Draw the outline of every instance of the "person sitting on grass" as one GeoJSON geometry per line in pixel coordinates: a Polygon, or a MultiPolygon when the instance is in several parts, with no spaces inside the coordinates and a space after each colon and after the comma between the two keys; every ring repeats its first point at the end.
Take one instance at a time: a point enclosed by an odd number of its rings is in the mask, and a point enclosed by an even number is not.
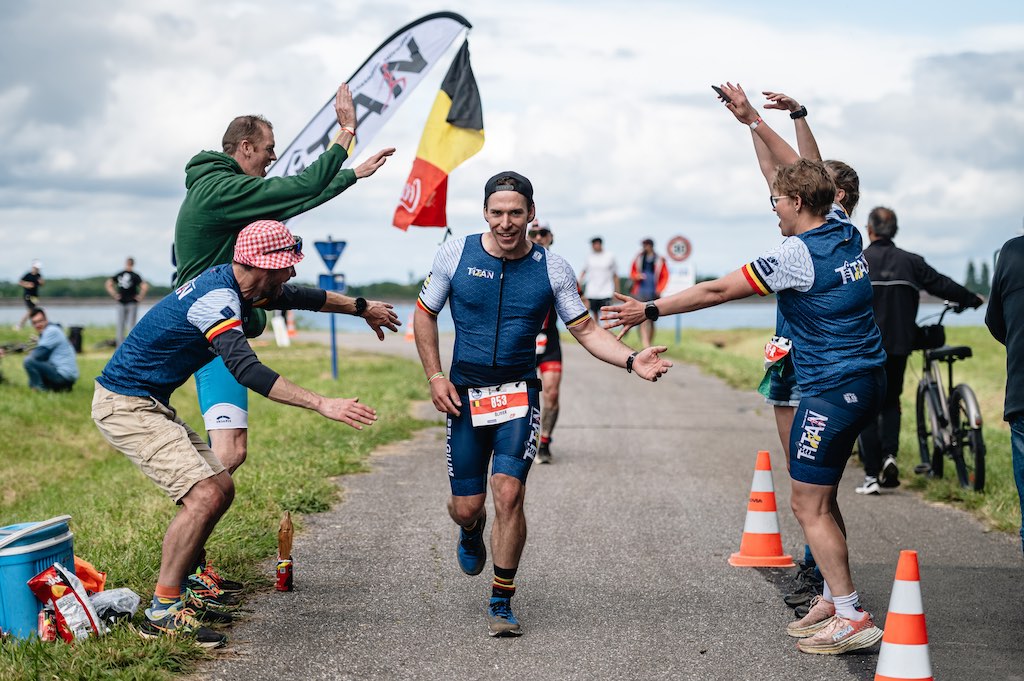
{"type": "Polygon", "coordinates": [[[43,308],[36,307],[29,311],[30,321],[39,336],[37,344],[25,359],[23,364],[27,375],[29,388],[35,391],[69,392],[79,376],[79,372],[74,348],[58,324],[50,323],[43,308]]]}

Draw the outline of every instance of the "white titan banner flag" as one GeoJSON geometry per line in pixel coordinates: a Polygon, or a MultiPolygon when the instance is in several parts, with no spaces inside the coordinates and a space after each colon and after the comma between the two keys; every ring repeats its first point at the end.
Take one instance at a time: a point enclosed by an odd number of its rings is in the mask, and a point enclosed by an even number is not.
{"type": "MultiPolygon", "coordinates": [[[[363,147],[369,143],[394,112],[406,99],[452,43],[472,26],[462,16],[449,12],[440,12],[425,16],[400,29],[381,44],[347,82],[353,95],[357,119],[357,136],[345,165],[349,165],[363,147]]],[[[268,170],[267,177],[290,176],[299,174],[322,154],[340,129],[334,108],[334,94],[291,144],[279,156],[278,161],[268,170]]]]}

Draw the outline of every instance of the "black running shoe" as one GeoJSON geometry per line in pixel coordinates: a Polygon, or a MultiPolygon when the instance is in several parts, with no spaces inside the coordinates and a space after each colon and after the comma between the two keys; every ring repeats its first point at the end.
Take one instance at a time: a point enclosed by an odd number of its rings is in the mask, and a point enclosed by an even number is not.
{"type": "Polygon", "coordinates": [[[230,612],[238,608],[240,604],[240,600],[237,595],[228,594],[220,590],[212,581],[197,574],[189,575],[183,598],[190,601],[201,601],[203,609],[219,612],[230,612]]]}
{"type": "Polygon", "coordinates": [[[206,564],[198,569],[197,574],[207,577],[213,581],[219,589],[228,594],[237,594],[243,591],[245,585],[240,582],[228,579],[219,574],[212,561],[207,560],[206,564]]]}
{"type": "Polygon", "coordinates": [[[544,444],[541,444],[538,449],[537,460],[539,464],[552,464],[552,456],[548,445],[544,444]]]}
{"type": "Polygon", "coordinates": [[[889,455],[885,460],[878,478],[879,485],[883,488],[895,488],[900,486],[900,482],[898,478],[899,470],[895,458],[889,455]]]}
{"type": "Polygon", "coordinates": [[[145,616],[139,630],[140,635],[144,638],[158,638],[162,636],[191,636],[199,646],[206,648],[218,648],[225,645],[227,641],[227,637],[201,625],[195,615],[194,611],[184,606],[181,600],[164,610],[155,610],[151,607],[145,611],[145,616]]]}

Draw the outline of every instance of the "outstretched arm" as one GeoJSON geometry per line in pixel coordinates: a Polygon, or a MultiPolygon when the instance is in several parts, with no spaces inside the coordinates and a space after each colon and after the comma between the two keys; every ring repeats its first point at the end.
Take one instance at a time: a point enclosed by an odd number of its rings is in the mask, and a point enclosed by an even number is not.
{"type": "MultiPolygon", "coordinates": [[[[714,306],[726,302],[752,296],[754,292],[740,269],[716,280],[704,282],[667,297],[659,299],[654,303],[661,316],[689,312],[714,306]]],[[[614,297],[624,304],[602,307],[601,320],[606,322],[605,327],[609,329],[623,327],[617,338],[620,338],[630,329],[646,320],[644,308],[647,304],[627,296],[616,293],[614,297]]]]}
{"type": "Polygon", "coordinates": [[[223,360],[228,369],[240,384],[273,400],[281,403],[313,410],[330,419],[342,422],[358,430],[363,429],[361,424],[370,425],[377,419],[375,410],[358,402],[358,398],[329,398],[303,388],[284,378],[259,361],[240,330],[234,329],[215,336],[211,341],[212,348],[223,360]]]}
{"type": "MultiPolygon", "coordinates": [[[[610,333],[593,320],[588,319],[581,324],[569,328],[570,332],[591,355],[614,366],[625,368],[630,357],[635,351],[623,344],[610,333]]],[[[654,382],[672,366],[672,362],[660,358],[660,354],[668,349],[663,346],[651,346],[636,354],[630,368],[632,372],[645,379],[654,382]]],[[[615,293],[617,298],[622,294],[615,293]]]]}

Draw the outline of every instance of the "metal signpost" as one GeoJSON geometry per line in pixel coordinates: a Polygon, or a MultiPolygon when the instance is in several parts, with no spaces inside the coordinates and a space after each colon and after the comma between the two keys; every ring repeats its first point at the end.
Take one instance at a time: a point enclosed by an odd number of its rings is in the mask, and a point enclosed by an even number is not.
{"type": "MultiPolygon", "coordinates": [[[[666,249],[668,258],[669,281],[662,295],[666,297],[694,285],[696,280],[696,272],[692,263],[686,263],[692,253],[692,246],[689,240],[680,234],[667,241],[666,249]]],[[[675,341],[678,346],[681,342],[681,315],[676,315],[676,328],[675,341]]]]}
{"type": "MultiPolygon", "coordinates": [[[[328,270],[328,274],[319,275],[319,288],[344,294],[346,288],[344,274],[334,274],[333,270],[348,243],[344,241],[333,241],[328,234],[327,241],[316,241],[315,246],[328,270]]],[[[335,313],[330,313],[331,354],[332,377],[335,381],[338,377],[335,313]]]]}

